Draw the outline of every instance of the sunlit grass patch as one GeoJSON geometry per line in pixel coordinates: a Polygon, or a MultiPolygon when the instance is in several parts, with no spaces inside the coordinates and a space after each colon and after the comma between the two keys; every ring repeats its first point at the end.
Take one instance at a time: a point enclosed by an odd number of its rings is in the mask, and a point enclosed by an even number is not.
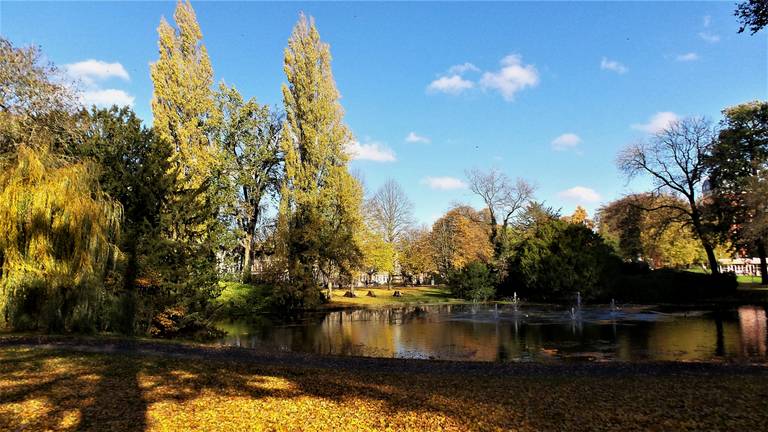
{"type": "Polygon", "coordinates": [[[462,302],[463,300],[452,297],[450,291],[447,287],[441,286],[399,287],[395,287],[389,288],[381,286],[375,287],[361,287],[354,290],[356,297],[344,297],[345,290],[334,290],[331,305],[336,305],[351,306],[355,305],[366,306],[382,306],[406,303],[451,303],[462,302]],[[399,298],[394,296],[395,291],[399,291],[401,295],[399,298]],[[371,297],[366,294],[370,291],[376,296],[371,297]]]}

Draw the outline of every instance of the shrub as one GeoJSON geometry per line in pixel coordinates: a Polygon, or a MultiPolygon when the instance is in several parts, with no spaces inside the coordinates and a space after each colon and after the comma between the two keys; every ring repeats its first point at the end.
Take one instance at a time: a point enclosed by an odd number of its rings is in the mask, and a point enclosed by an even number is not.
{"type": "Polygon", "coordinates": [[[487,266],[483,262],[475,261],[467,264],[461,269],[457,271],[453,271],[449,274],[448,283],[453,296],[474,301],[484,301],[495,296],[495,285],[496,279],[487,266]]]}
{"type": "Polygon", "coordinates": [[[272,288],[268,285],[262,285],[248,284],[237,282],[219,282],[219,285],[222,289],[221,294],[212,302],[216,308],[216,317],[239,318],[247,317],[262,313],[269,308],[272,294],[272,288]]]}
{"type": "Polygon", "coordinates": [[[678,303],[704,300],[734,294],[738,284],[734,273],[729,273],[713,275],[668,269],[660,269],[653,271],[619,275],[611,284],[610,289],[605,298],[611,297],[623,302],[650,303],[678,303]]]}
{"type": "Polygon", "coordinates": [[[530,235],[517,245],[507,263],[507,276],[501,288],[503,295],[512,295],[513,291],[530,299],[554,301],[570,298],[575,291],[580,291],[587,299],[600,297],[612,278],[618,274],[621,262],[603,238],[584,225],[566,223],[560,220],[550,220],[538,224],[530,235]]]}
{"type": "Polygon", "coordinates": [[[152,337],[167,338],[188,338],[204,340],[222,336],[225,333],[216,329],[200,313],[190,312],[185,306],[173,306],[165,309],[153,317],[150,328],[149,333],[152,337]]]}

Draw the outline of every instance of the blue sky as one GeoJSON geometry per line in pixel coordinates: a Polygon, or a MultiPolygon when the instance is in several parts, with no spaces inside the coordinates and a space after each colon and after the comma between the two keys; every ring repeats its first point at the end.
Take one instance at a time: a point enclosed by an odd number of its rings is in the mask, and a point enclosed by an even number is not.
{"type": "MultiPolygon", "coordinates": [[[[353,168],[360,171],[370,192],[391,177],[403,184],[414,204],[418,220],[430,224],[454,202],[478,203],[463,186],[465,169],[497,167],[511,177],[523,177],[537,185],[537,198],[569,214],[578,203],[593,212],[600,204],[642,187],[642,182],[627,185],[614,165],[616,153],[624,146],[677,117],[702,114],[718,121],[720,110],[729,105],[768,97],[767,35],[737,34],[732,2],[433,3],[315,3],[193,2],[217,78],[264,103],[279,105],[283,48],[300,11],[315,17],[322,38],[331,45],[334,75],[341,93],[347,121],[358,140],[353,168]]],[[[151,120],[149,64],[157,58],[156,29],[161,16],[172,17],[175,2],[34,3],[0,2],[0,33],[18,45],[40,44],[48,58],[81,80],[91,102],[130,102],[142,119],[151,120]]]]}

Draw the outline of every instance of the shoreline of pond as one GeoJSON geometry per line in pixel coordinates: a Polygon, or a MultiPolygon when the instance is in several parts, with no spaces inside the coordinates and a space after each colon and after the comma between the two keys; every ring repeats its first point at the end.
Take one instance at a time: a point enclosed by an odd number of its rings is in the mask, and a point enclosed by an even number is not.
{"type": "Polygon", "coordinates": [[[312,368],[341,368],[352,369],[422,373],[429,372],[447,373],[514,374],[602,374],[627,373],[645,375],[691,373],[768,373],[768,362],[754,362],[730,358],[688,361],[660,360],[595,360],[580,358],[553,358],[543,361],[524,361],[498,362],[440,359],[397,358],[323,354],[278,350],[267,347],[247,348],[180,340],[161,340],[107,336],[27,335],[0,335],[0,352],[6,349],[40,349],[44,350],[104,354],[166,357],[184,360],[213,360],[242,362],[268,366],[278,366],[312,368]]]}

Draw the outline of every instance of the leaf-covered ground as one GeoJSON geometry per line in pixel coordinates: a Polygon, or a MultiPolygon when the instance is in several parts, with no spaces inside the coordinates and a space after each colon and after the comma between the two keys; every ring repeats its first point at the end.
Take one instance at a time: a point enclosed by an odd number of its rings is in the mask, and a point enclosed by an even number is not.
{"type": "Polygon", "coordinates": [[[748,431],[765,430],[768,420],[768,373],[764,367],[736,367],[725,365],[616,364],[572,365],[466,365],[443,362],[368,361],[359,359],[307,360],[275,357],[275,361],[265,361],[261,354],[249,360],[246,353],[228,358],[229,354],[212,356],[202,349],[199,356],[179,355],[165,349],[156,352],[102,347],[86,352],[77,347],[64,350],[25,346],[0,346],[0,430],[107,430],[126,431],[159,430],[241,431],[246,430],[317,430],[340,431],[375,430],[563,430],[657,430],[748,431]]]}

